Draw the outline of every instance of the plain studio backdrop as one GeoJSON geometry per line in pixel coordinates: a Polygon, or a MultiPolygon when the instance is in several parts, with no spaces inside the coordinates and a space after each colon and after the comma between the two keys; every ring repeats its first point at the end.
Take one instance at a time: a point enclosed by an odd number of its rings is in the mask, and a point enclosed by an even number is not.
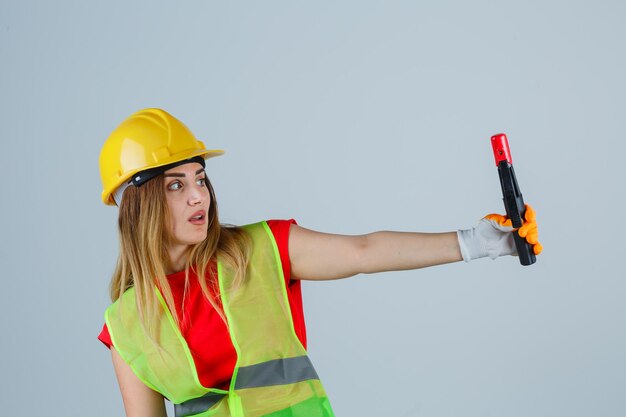
{"type": "Polygon", "coordinates": [[[445,231],[474,226],[483,215],[504,210],[489,138],[500,131],[508,134],[518,179],[526,201],[536,207],[544,251],[534,266],[521,267],[516,258],[487,259],[407,272],[367,275],[331,282],[306,282],[303,287],[310,353],[338,416],[481,416],[626,416],[626,272],[624,260],[624,158],[626,5],[619,1],[442,1],[438,2],[380,1],[242,2],[192,1],[1,1],[0,6],[0,186],[1,355],[0,362],[2,415],[13,416],[108,416],[124,414],[108,351],[97,339],[109,301],[107,286],[117,255],[116,208],[102,205],[97,155],[108,134],[129,114],[144,107],[163,107],[179,118],[209,147],[226,149],[226,155],[209,161],[207,171],[216,189],[223,223],[242,224],[273,218],[294,218],[305,228],[354,235],[376,230],[445,231]]]}

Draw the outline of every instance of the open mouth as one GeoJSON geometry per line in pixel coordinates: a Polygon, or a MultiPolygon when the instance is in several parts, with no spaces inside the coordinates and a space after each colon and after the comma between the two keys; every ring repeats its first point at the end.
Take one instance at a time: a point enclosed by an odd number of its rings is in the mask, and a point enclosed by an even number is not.
{"type": "Polygon", "coordinates": [[[204,211],[201,211],[194,213],[194,215],[187,220],[193,224],[204,224],[206,216],[204,211]]]}

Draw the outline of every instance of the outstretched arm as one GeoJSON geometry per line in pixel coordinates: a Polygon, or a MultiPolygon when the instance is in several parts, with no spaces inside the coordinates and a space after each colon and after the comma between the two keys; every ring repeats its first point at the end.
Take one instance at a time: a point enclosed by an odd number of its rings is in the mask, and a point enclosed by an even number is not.
{"type": "Polygon", "coordinates": [[[316,232],[293,224],[290,231],[289,248],[292,272],[292,278],[307,280],[328,280],[348,277],[361,273],[369,273],[398,270],[414,269],[454,262],[462,260],[456,232],[442,233],[425,233],[381,231],[357,236],[338,235],[316,232]]]}
{"type": "Polygon", "coordinates": [[[328,280],[348,277],[361,273],[370,273],[387,271],[415,269],[463,260],[467,261],[487,257],[494,259],[500,256],[517,254],[512,233],[517,233],[531,245],[536,256],[542,251],[542,246],[538,241],[536,217],[534,210],[527,204],[524,224],[518,229],[514,229],[505,216],[491,214],[482,219],[476,227],[456,232],[440,233],[396,232],[383,231],[357,236],[338,235],[316,232],[292,224],[290,231],[289,248],[291,264],[292,278],[310,280],[328,280]]]}

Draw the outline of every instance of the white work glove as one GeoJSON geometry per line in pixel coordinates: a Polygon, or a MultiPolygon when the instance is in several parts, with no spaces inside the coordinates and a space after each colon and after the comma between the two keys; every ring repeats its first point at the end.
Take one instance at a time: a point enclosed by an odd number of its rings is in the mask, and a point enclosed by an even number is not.
{"type": "Polygon", "coordinates": [[[517,230],[512,227],[510,219],[498,214],[491,214],[481,219],[478,225],[472,229],[458,230],[457,235],[460,247],[461,253],[465,262],[479,258],[488,257],[495,259],[498,257],[508,255],[518,255],[514,241],[513,233],[517,233],[533,246],[533,251],[537,256],[542,250],[542,246],[538,241],[536,218],[535,213],[531,206],[526,205],[525,221],[522,226],[517,230]]]}

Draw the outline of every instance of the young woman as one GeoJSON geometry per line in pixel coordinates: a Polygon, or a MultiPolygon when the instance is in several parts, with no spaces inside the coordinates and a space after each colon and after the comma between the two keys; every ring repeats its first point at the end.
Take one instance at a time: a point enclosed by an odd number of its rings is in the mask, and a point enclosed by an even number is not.
{"type": "MultiPolygon", "coordinates": [[[[376,232],[358,237],[321,233],[298,226],[294,221],[268,221],[242,227],[230,227],[219,224],[216,197],[204,170],[206,159],[223,153],[206,149],[180,121],[161,109],[145,109],[130,116],[108,138],[99,157],[105,204],[119,206],[120,255],[110,286],[113,303],[104,314],[106,323],[99,337],[111,350],[113,363],[128,417],[165,416],[164,397],[173,402],[177,416],[288,417],[329,417],[334,415],[319,379],[306,354],[306,339],[299,280],[325,280],[343,278],[362,273],[412,269],[465,260],[514,254],[513,229],[503,216],[489,215],[473,229],[444,233],[376,232]]],[[[536,254],[540,253],[534,211],[528,206],[525,224],[516,231],[532,245],[536,254]]]]}

